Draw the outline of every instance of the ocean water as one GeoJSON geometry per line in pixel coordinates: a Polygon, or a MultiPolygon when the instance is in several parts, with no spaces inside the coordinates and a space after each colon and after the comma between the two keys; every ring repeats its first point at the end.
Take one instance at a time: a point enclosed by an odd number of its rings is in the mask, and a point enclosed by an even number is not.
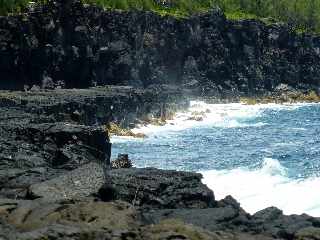
{"type": "Polygon", "coordinates": [[[174,120],[167,121],[166,126],[143,126],[133,131],[148,134],[147,139],[136,139],[124,137],[112,137],[114,158],[119,153],[128,153],[136,167],[151,167],[199,172],[203,174],[203,182],[214,191],[216,199],[221,199],[228,195],[235,197],[246,211],[254,213],[267,207],[275,206],[283,210],[285,214],[300,214],[304,213],[320,217],[320,193],[318,189],[320,182],[320,104],[292,104],[284,105],[270,104],[249,106],[238,103],[234,104],[207,104],[203,102],[191,102],[191,108],[187,111],[178,113],[174,120]],[[189,120],[195,112],[202,113],[203,121],[189,120]]]}

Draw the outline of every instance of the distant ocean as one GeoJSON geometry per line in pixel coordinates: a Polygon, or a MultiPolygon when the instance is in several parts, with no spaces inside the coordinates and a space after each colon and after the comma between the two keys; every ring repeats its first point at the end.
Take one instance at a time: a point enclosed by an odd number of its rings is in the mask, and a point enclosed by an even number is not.
{"type": "Polygon", "coordinates": [[[213,190],[217,199],[230,195],[237,199],[245,210],[252,213],[270,206],[275,206],[283,210],[285,214],[299,214],[304,213],[320,217],[320,148],[320,104],[291,104],[285,105],[269,104],[261,105],[225,104],[207,104],[203,102],[192,102],[189,111],[177,113],[175,120],[169,120],[165,126],[144,126],[133,131],[148,134],[147,139],[136,139],[124,137],[112,137],[114,158],[119,153],[128,153],[136,167],[151,167],[199,172],[203,174],[203,182],[213,190]],[[196,116],[202,116],[203,121],[191,120],[196,116]]]}

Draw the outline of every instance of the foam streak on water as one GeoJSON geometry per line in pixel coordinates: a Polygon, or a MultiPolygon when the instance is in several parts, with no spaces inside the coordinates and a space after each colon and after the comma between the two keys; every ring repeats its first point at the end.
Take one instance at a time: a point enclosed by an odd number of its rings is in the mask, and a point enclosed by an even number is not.
{"type": "Polygon", "coordinates": [[[320,104],[294,104],[280,105],[276,104],[244,105],[239,103],[231,104],[207,104],[203,102],[193,101],[188,111],[177,113],[173,120],[169,120],[165,126],[144,126],[134,129],[134,132],[148,134],[148,139],[138,139],[119,137],[112,137],[114,158],[118,153],[128,153],[137,167],[155,167],[159,168],[201,172],[204,177],[203,182],[213,190],[217,199],[221,199],[228,195],[235,197],[246,211],[252,213],[270,206],[274,206],[283,210],[287,214],[299,214],[304,213],[320,217],[320,194],[317,190],[320,183],[320,104]],[[192,120],[195,116],[202,117],[203,121],[192,120]]]}
{"type": "Polygon", "coordinates": [[[273,104],[268,104],[246,105],[240,103],[224,104],[207,104],[201,101],[191,101],[189,110],[185,112],[178,112],[173,120],[168,120],[166,126],[157,126],[153,125],[141,126],[133,130],[136,133],[154,134],[159,132],[180,131],[190,128],[211,126],[215,127],[232,128],[255,126],[259,127],[264,125],[267,123],[259,122],[250,124],[244,123],[241,120],[245,119],[256,118],[262,114],[266,109],[283,110],[291,111],[308,104],[289,104],[285,105],[273,104]],[[203,121],[188,120],[197,113],[202,113],[203,121]]]}
{"type": "Polygon", "coordinates": [[[266,159],[262,168],[254,171],[243,169],[225,170],[219,171],[215,170],[202,172],[204,177],[203,182],[208,185],[208,187],[214,190],[217,199],[221,199],[228,195],[231,195],[237,199],[245,210],[252,214],[269,206],[274,206],[283,210],[285,214],[299,214],[306,213],[313,216],[320,216],[320,193],[316,190],[319,186],[320,182],[320,178],[311,178],[300,180],[294,180],[286,177],[285,172],[286,171],[276,159],[266,159]]]}

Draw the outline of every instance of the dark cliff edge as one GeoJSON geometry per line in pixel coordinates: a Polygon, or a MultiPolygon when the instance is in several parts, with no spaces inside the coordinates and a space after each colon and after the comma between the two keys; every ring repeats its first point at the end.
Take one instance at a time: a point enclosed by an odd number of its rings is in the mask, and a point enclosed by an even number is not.
{"type": "Polygon", "coordinates": [[[109,86],[105,87],[86,89],[77,89],[29,92],[16,92],[0,91],[0,131],[1,135],[0,142],[0,196],[26,198],[27,191],[32,183],[47,180],[60,174],[77,168],[90,162],[101,164],[110,164],[111,146],[108,134],[104,126],[111,122],[115,122],[124,127],[136,124],[140,119],[155,118],[166,118],[166,114],[188,106],[188,102],[177,89],[161,88],[150,90],[139,90],[128,87],[109,86]]]}
{"type": "Polygon", "coordinates": [[[7,240],[23,239],[27,240],[58,239],[96,239],[138,239],[148,240],[152,239],[229,240],[243,239],[262,240],[281,239],[296,240],[319,239],[320,229],[320,219],[304,215],[285,216],[280,209],[269,208],[252,215],[245,212],[231,196],[216,202],[213,192],[201,182],[202,175],[196,173],[134,168],[110,170],[107,178],[104,171],[110,160],[111,145],[107,132],[100,126],[109,121],[132,122],[149,114],[160,118],[163,112],[187,105],[177,89],[161,87],[161,89],[139,90],[128,87],[109,86],[96,88],[27,92],[0,91],[0,238],[7,240]],[[111,188],[105,185],[107,179],[111,184],[111,188]]]}
{"type": "MultiPolygon", "coordinates": [[[[123,127],[131,127],[148,120],[169,118],[174,112],[187,108],[191,98],[211,98],[238,101],[240,97],[255,97],[281,91],[318,91],[320,76],[320,37],[296,34],[283,25],[267,25],[255,20],[229,21],[218,9],[182,20],[146,12],[103,11],[95,6],[85,6],[75,0],[68,10],[53,0],[47,5],[20,16],[0,17],[0,239],[23,239],[27,240],[60,239],[112,239],[161,240],[165,239],[216,240],[265,240],[276,239],[301,240],[320,239],[320,219],[305,215],[284,215],[281,210],[272,207],[251,215],[245,212],[237,201],[230,196],[217,202],[211,190],[201,182],[202,175],[195,173],[159,170],[155,169],[112,169],[106,177],[105,171],[110,163],[111,145],[108,132],[104,126],[114,121],[123,127]]],[[[308,100],[320,99],[311,94],[308,100]]]]}
{"type": "Polygon", "coordinates": [[[154,13],[134,11],[104,11],[98,7],[83,5],[75,0],[68,9],[57,2],[51,0],[48,5],[37,8],[33,11],[23,15],[0,18],[0,88],[19,90],[37,85],[47,89],[59,86],[70,88],[85,88],[98,85],[130,85],[136,87],[147,87],[153,84],[168,84],[191,88],[196,95],[223,97],[252,96],[274,90],[281,83],[297,88],[318,90],[320,77],[320,37],[294,33],[285,25],[278,24],[270,25],[254,20],[228,21],[221,11],[214,9],[210,12],[192,16],[186,19],[178,19],[168,16],[163,17],[154,13]]]}

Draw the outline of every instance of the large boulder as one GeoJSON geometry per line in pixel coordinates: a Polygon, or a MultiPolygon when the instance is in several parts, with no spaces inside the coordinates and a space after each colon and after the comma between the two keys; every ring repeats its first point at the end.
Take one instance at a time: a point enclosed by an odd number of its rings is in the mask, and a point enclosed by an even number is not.
{"type": "Polygon", "coordinates": [[[250,222],[250,230],[256,233],[261,233],[263,232],[269,235],[280,238],[291,239],[300,232],[301,235],[301,229],[312,228],[320,228],[320,218],[316,218],[309,216],[305,214],[301,215],[289,215],[291,216],[284,215],[282,211],[274,207],[269,208],[265,209],[258,212],[252,216],[252,220],[250,222]]]}
{"type": "Polygon", "coordinates": [[[0,131],[2,138],[0,141],[0,147],[2,150],[0,154],[1,167],[0,174],[0,195],[8,197],[26,197],[26,190],[30,185],[56,177],[65,172],[69,171],[89,162],[97,162],[103,164],[108,164],[111,148],[108,137],[102,128],[70,124],[71,123],[52,123],[34,124],[10,122],[11,123],[0,124],[0,131]]]}
{"type": "Polygon", "coordinates": [[[247,224],[249,224],[251,217],[240,206],[232,197],[229,196],[224,199],[218,202],[215,207],[211,208],[197,209],[163,209],[159,210],[153,209],[152,210],[143,212],[144,221],[150,224],[156,224],[164,220],[169,219],[179,219],[185,223],[195,225],[210,231],[229,231],[231,230],[240,232],[242,231],[244,232],[248,230],[247,224]]]}
{"type": "Polygon", "coordinates": [[[97,195],[103,200],[114,200],[116,199],[128,202],[138,207],[163,209],[170,208],[207,208],[216,205],[213,192],[201,182],[202,175],[194,173],[161,170],[155,169],[135,169],[137,168],[110,170],[106,171],[101,164],[92,162],[77,169],[64,174],[54,179],[29,186],[29,195],[33,198],[41,198],[47,201],[57,201],[74,199],[97,195]]]}
{"type": "Polygon", "coordinates": [[[130,168],[132,169],[121,169],[111,171],[112,186],[115,190],[115,194],[116,198],[129,202],[136,206],[165,209],[166,208],[207,208],[215,205],[214,193],[205,185],[201,181],[203,175],[195,173],[161,170],[152,168],[140,169],[130,168]]]}

